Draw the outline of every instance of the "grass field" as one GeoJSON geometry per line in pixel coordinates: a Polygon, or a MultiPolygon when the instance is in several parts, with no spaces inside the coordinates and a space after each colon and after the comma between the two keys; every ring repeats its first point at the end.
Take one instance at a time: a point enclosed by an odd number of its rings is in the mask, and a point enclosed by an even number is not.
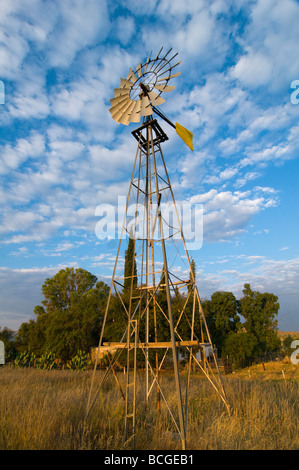
{"type": "MultiPolygon", "coordinates": [[[[101,391],[88,419],[84,424],[84,417],[91,380],[91,371],[17,369],[5,366],[0,369],[0,449],[66,450],[93,449],[118,450],[130,448],[130,444],[124,445],[123,437],[124,411],[124,402],[112,377],[101,391]]],[[[189,450],[206,449],[244,449],[299,450],[298,416],[299,366],[295,366],[290,363],[267,363],[264,370],[261,364],[223,377],[228,398],[232,411],[229,417],[225,407],[206,379],[195,373],[191,378],[187,442],[189,450]]],[[[167,450],[180,449],[181,444],[171,424],[168,413],[162,412],[160,429],[156,424],[155,415],[156,405],[150,405],[147,410],[142,404],[137,413],[137,426],[136,449],[147,450],[167,450]]],[[[174,378],[166,374],[163,378],[163,387],[169,398],[170,404],[176,404],[174,378]]]]}

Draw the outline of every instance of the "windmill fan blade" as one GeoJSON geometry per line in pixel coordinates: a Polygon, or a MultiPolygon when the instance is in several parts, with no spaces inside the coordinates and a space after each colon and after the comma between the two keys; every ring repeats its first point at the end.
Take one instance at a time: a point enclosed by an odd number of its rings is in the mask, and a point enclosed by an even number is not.
{"type": "Polygon", "coordinates": [[[164,99],[155,93],[156,92],[150,91],[152,92],[148,92],[148,95],[151,101],[154,106],[157,106],[164,103],[165,101],[164,99]]]}
{"type": "Polygon", "coordinates": [[[130,121],[130,116],[131,112],[133,109],[135,105],[135,102],[133,101],[132,100],[128,107],[124,112],[122,116],[118,120],[119,123],[126,125],[128,125],[130,121]]]}
{"type": "Polygon", "coordinates": [[[141,99],[141,115],[143,116],[147,116],[153,114],[153,111],[148,97],[147,96],[143,96],[141,99]]]}
{"type": "Polygon", "coordinates": [[[127,100],[129,101],[123,105],[113,116],[114,120],[115,120],[119,123],[121,118],[124,116],[131,105],[132,101],[131,100],[127,100]]]}
{"type": "Polygon", "coordinates": [[[133,84],[132,81],[126,80],[128,79],[121,78],[120,88],[130,89],[131,88],[133,84]]]}
{"type": "Polygon", "coordinates": [[[130,115],[130,122],[140,122],[141,116],[140,112],[141,108],[141,101],[139,100],[135,102],[135,105],[130,115]]]}
{"type": "MultiPolygon", "coordinates": [[[[157,75],[161,75],[167,73],[165,72],[171,71],[180,64],[181,64],[181,61],[180,61],[173,65],[170,65],[171,64],[170,63],[172,59],[169,60],[169,61],[157,70],[156,71],[157,75]],[[163,71],[162,71],[165,66],[166,66],[169,65],[171,66],[168,69],[163,71]],[[161,73],[158,72],[160,72],[161,70],[161,73]]],[[[174,55],[173,57],[175,57],[174,55]]]]}
{"type": "Polygon", "coordinates": [[[160,91],[165,92],[169,92],[176,88],[175,86],[159,85],[155,85],[154,88],[159,90],[160,91]]]}
{"type": "Polygon", "coordinates": [[[136,70],[137,75],[138,73],[139,79],[142,75],[141,67],[142,68],[140,61],[139,64],[136,70]]]}
{"type": "Polygon", "coordinates": [[[156,74],[160,76],[160,75],[164,74],[169,71],[173,69],[175,67],[181,63],[181,61],[179,62],[174,65],[169,65],[171,64],[171,60],[178,54],[175,54],[172,58],[161,64],[158,64],[158,68],[157,66],[154,70],[156,74]],[[165,70],[162,70],[166,68],[167,67],[169,67],[165,70]]]}
{"type": "Polygon", "coordinates": [[[122,114],[123,110],[129,105],[131,101],[130,98],[127,98],[127,99],[111,107],[109,110],[113,118],[113,119],[118,120],[118,119],[122,114]]]}
{"type": "Polygon", "coordinates": [[[147,70],[148,65],[150,60],[150,57],[149,57],[146,62],[144,66],[143,67],[143,74],[145,74],[147,70]]]}
{"type": "Polygon", "coordinates": [[[127,77],[127,81],[128,80],[134,83],[137,81],[137,78],[132,69],[130,67],[129,73],[127,77]]]}
{"type": "Polygon", "coordinates": [[[113,107],[119,104],[128,100],[129,99],[129,95],[127,94],[125,95],[121,95],[117,97],[110,99],[111,107],[113,107]]]}
{"type": "Polygon", "coordinates": [[[182,73],[180,72],[177,73],[163,78],[158,79],[157,82],[159,82],[171,79],[172,78],[174,78],[180,75],[182,73]]]}
{"type": "Polygon", "coordinates": [[[129,102],[130,98],[128,97],[127,97],[122,101],[117,103],[112,106],[111,107],[109,110],[111,113],[113,117],[125,104],[129,102]]]}
{"type": "Polygon", "coordinates": [[[121,96],[125,96],[125,95],[129,96],[130,92],[130,89],[118,88],[116,89],[114,89],[114,96],[116,97],[121,96]]]}

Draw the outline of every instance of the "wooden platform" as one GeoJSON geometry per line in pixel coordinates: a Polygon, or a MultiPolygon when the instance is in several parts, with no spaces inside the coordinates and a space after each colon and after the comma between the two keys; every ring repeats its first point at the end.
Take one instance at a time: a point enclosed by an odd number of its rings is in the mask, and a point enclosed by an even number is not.
{"type": "MultiPolygon", "coordinates": [[[[137,348],[146,349],[152,349],[171,348],[172,346],[172,342],[160,342],[140,343],[140,341],[137,345],[137,348]]],[[[197,347],[204,344],[197,341],[176,341],[176,347],[180,348],[181,347],[197,347]]],[[[127,343],[109,342],[104,342],[103,344],[104,348],[111,347],[111,349],[123,349],[127,347],[127,343]]],[[[130,344],[131,348],[134,344],[134,341],[130,342],[130,344]]]]}

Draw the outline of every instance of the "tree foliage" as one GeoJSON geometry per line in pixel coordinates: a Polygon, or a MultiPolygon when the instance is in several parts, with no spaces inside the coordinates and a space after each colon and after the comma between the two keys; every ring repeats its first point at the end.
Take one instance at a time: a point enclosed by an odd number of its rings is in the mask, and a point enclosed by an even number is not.
{"type": "Polygon", "coordinates": [[[235,364],[240,367],[248,365],[248,361],[252,359],[254,352],[254,350],[257,344],[257,340],[252,334],[245,332],[239,331],[241,332],[231,332],[225,339],[223,347],[223,356],[227,355],[232,358],[235,364]]]}
{"type": "Polygon", "coordinates": [[[37,319],[22,324],[19,330],[17,339],[18,349],[22,351],[29,350],[39,356],[49,351],[53,352],[56,356],[65,361],[75,355],[79,349],[88,353],[91,346],[95,345],[98,340],[105,306],[109,290],[103,282],[97,282],[97,277],[82,269],[67,268],[61,270],[52,278],[46,279],[42,287],[44,298],[41,306],[36,306],[34,310],[37,319]]]}
{"type": "Polygon", "coordinates": [[[277,335],[277,322],[276,317],[278,314],[279,308],[278,297],[271,293],[261,293],[257,291],[252,291],[250,284],[244,284],[243,296],[240,300],[240,312],[245,321],[244,323],[244,327],[249,334],[256,338],[256,346],[254,352],[257,356],[266,352],[275,351],[280,345],[280,341],[277,335]]]}
{"type": "Polygon", "coordinates": [[[82,269],[67,268],[61,270],[52,278],[46,279],[42,287],[42,292],[44,296],[42,303],[45,309],[46,313],[50,314],[53,312],[62,311],[68,311],[75,305],[77,305],[81,298],[93,288],[97,280],[96,276],[95,276],[89,272],[82,269]]]}
{"type": "Polygon", "coordinates": [[[218,354],[221,355],[224,342],[227,336],[232,332],[236,332],[239,326],[240,320],[238,313],[239,304],[234,295],[230,292],[225,292],[219,291],[212,294],[211,299],[203,302],[203,306],[207,321],[211,337],[213,338],[213,343],[217,346],[218,354]]]}
{"type": "Polygon", "coordinates": [[[133,288],[136,288],[137,284],[137,268],[134,251],[134,239],[130,237],[129,237],[127,250],[125,251],[124,280],[124,293],[129,294],[131,289],[131,284],[133,288]]]}
{"type": "MultiPolygon", "coordinates": [[[[87,354],[91,348],[98,345],[101,328],[109,294],[109,287],[89,272],[82,269],[66,268],[61,270],[51,278],[45,280],[42,286],[43,301],[34,308],[35,319],[21,325],[16,339],[13,343],[13,348],[24,355],[28,353],[37,358],[45,357],[50,352],[65,363],[81,351],[82,355],[87,354]]],[[[204,300],[202,304],[213,344],[217,348],[218,356],[229,356],[238,364],[244,363],[254,356],[277,350],[281,344],[277,334],[277,316],[279,308],[278,298],[274,294],[252,291],[249,284],[245,284],[242,298],[238,301],[232,292],[215,292],[209,300],[204,300]]],[[[134,240],[130,238],[125,255],[125,279],[122,297],[112,293],[103,341],[119,341],[123,336],[128,324],[128,316],[122,304],[128,305],[131,288],[137,289],[137,270],[134,254],[134,240]],[[134,277],[131,285],[132,273],[134,277]]],[[[150,324],[149,341],[170,341],[169,322],[167,318],[168,309],[163,270],[159,289],[156,293],[156,307],[155,312],[152,303],[149,309],[150,324]],[[155,332],[153,318],[155,314],[158,326],[155,332]]],[[[193,305],[192,294],[192,281],[184,294],[177,289],[171,299],[174,324],[181,318],[177,331],[181,338],[188,338],[190,334],[190,324],[185,316],[191,318],[193,305]],[[184,315],[180,315],[185,305],[184,315]]],[[[9,329],[0,330],[0,339],[3,339],[7,347],[12,344],[9,329]]],[[[139,327],[140,340],[145,341],[144,315],[139,327]]],[[[200,325],[199,318],[195,318],[195,336],[200,337],[200,325]]],[[[192,259],[191,268],[196,278],[196,266],[192,259]]],[[[145,299],[140,305],[141,313],[146,307],[145,299]]]]}

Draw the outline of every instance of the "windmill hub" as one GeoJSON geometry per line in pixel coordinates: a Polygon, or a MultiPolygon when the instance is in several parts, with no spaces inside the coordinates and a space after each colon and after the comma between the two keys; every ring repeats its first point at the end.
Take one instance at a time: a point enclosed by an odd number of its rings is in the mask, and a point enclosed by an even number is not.
{"type": "Polygon", "coordinates": [[[150,91],[150,87],[144,83],[142,81],[139,85],[142,91],[141,95],[143,96],[143,95],[147,96],[149,91],[150,91]]]}
{"type": "Polygon", "coordinates": [[[140,98],[139,94],[140,90],[140,88],[147,93],[152,91],[155,87],[156,82],[157,78],[155,73],[151,72],[147,73],[146,73],[135,82],[131,89],[130,94],[130,99],[135,101],[140,98]]]}

